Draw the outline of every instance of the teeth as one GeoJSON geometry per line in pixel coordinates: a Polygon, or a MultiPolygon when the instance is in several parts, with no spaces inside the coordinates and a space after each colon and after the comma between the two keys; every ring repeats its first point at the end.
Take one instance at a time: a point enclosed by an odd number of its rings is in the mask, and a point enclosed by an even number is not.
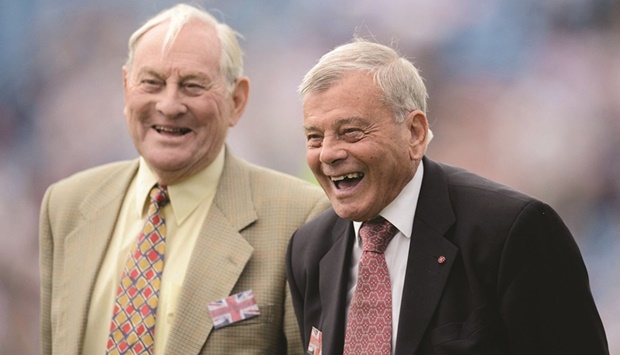
{"type": "Polygon", "coordinates": [[[337,176],[331,177],[331,180],[335,182],[344,180],[345,178],[350,179],[360,178],[364,175],[360,173],[352,173],[347,175],[337,176]]]}
{"type": "Polygon", "coordinates": [[[182,134],[187,132],[187,129],[179,128],[174,128],[159,126],[154,126],[154,127],[158,132],[163,133],[161,132],[176,134],[182,134]]]}

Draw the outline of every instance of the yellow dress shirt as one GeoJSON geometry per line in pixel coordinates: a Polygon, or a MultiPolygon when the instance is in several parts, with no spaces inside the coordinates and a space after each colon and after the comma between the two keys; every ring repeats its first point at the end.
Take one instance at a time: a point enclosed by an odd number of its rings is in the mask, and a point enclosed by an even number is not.
{"type": "MultiPolygon", "coordinates": [[[[163,354],[170,329],[174,321],[177,300],[198,235],[212,203],[224,164],[224,147],[215,161],[204,170],[182,182],[168,187],[170,202],[164,208],[167,229],[166,236],[166,247],[156,320],[154,355],[163,354]]],[[[142,227],[146,216],[148,193],[157,180],[146,163],[141,157],[138,173],[131,183],[123,202],[114,232],[97,278],[89,309],[83,354],[87,355],[105,354],[116,291],[130,250],[142,227]]]]}

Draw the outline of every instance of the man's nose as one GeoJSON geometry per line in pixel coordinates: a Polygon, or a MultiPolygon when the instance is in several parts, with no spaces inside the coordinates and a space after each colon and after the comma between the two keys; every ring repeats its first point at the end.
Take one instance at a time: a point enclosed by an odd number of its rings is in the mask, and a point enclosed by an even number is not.
{"type": "Polygon", "coordinates": [[[187,107],[184,102],[183,96],[181,94],[179,89],[171,86],[169,86],[164,90],[163,90],[156,104],[156,109],[165,116],[170,118],[174,118],[187,112],[187,107]]]}
{"type": "Polygon", "coordinates": [[[337,137],[333,136],[325,136],[321,146],[321,150],[319,158],[322,163],[327,164],[334,164],[341,160],[345,159],[348,153],[344,148],[343,143],[337,137]]]}

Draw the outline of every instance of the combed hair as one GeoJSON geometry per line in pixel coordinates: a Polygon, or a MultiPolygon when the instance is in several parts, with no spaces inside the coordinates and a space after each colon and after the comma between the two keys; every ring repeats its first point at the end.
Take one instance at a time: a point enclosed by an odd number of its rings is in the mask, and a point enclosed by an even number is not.
{"type": "Polygon", "coordinates": [[[305,75],[298,89],[303,99],[308,94],[327,90],[349,72],[354,71],[365,71],[372,74],[375,84],[382,90],[384,103],[394,112],[396,122],[402,122],[410,111],[418,109],[426,114],[426,107],[427,91],[422,78],[413,64],[407,59],[402,57],[393,49],[387,46],[371,42],[361,38],[356,38],[351,42],[337,47],[321,57],[317,64],[305,75]]]}
{"type": "Polygon", "coordinates": [[[220,55],[220,71],[226,78],[229,91],[231,92],[237,79],[243,75],[243,54],[241,49],[237,40],[237,36],[242,37],[237,32],[227,25],[218,21],[215,17],[205,10],[185,4],[179,4],[159,13],[150,19],[132,34],[129,40],[129,50],[128,57],[125,66],[130,71],[133,60],[136,47],[139,40],[144,34],[154,27],[166,21],[170,21],[162,51],[168,50],[173,43],[182,27],[192,19],[197,19],[206,23],[214,26],[221,44],[222,51],[220,55]]]}

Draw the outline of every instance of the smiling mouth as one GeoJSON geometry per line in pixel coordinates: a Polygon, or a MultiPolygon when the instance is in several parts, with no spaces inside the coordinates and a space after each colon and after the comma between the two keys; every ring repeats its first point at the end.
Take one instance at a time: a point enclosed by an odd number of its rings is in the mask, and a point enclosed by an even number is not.
{"type": "Polygon", "coordinates": [[[187,128],[182,128],[168,127],[155,125],[151,127],[154,129],[159,133],[162,134],[182,136],[190,132],[191,130],[187,128]]]}
{"type": "Polygon", "coordinates": [[[329,177],[334,184],[337,189],[345,189],[352,188],[358,184],[365,175],[362,173],[353,173],[339,176],[335,176],[329,177]]]}

